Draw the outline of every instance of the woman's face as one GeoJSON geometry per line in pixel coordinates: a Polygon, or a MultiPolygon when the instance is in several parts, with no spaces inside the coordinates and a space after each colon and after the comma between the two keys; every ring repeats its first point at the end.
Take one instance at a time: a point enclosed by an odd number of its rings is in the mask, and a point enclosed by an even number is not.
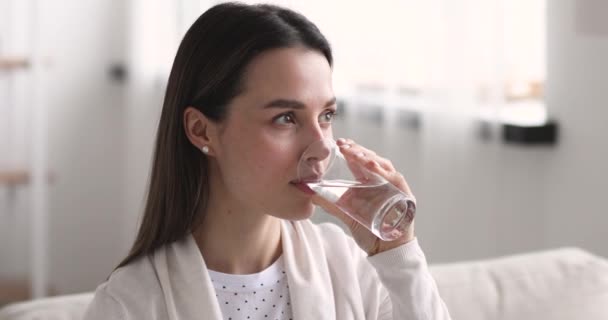
{"type": "Polygon", "coordinates": [[[313,212],[311,196],[292,183],[297,180],[297,164],[305,148],[314,141],[327,137],[333,137],[331,123],[336,107],[332,84],[332,70],[326,58],[319,52],[301,48],[284,48],[267,51],[252,60],[244,76],[244,92],[231,101],[227,118],[220,126],[217,143],[213,145],[218,172],[224,189],[226,201],[231,201],[241,209],[292,220],[308,218],[313,212]]]}

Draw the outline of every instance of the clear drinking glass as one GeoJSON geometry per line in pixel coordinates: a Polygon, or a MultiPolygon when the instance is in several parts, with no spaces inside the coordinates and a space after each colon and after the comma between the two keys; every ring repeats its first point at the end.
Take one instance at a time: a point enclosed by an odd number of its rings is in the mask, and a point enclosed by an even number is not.
{"type": "Polygon", "coordinates": [[[378,174],[372,172],[357,162],[348,162],[333,139],[322,139],[311,144],[305,151],[300,159],[298,167],[298,178],[323,199],[368,229],[379,238],[387,241],[394,240],[402,236],[405,230],[410,224],[415,216],[416,206],[414,199],[400,190],[378,174]]]}

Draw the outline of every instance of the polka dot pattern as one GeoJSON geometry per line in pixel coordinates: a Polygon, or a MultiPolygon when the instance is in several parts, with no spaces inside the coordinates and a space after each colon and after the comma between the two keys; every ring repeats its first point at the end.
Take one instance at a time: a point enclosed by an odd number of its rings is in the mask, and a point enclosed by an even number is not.
{"type": "Polygon", "coordinates": [[[284,269],[282,256],[274,262],[271,266],[259,273],[246,275],[239,275],[227,274],[209,270],[209,274],[216,292],[216,297],[225,320],[239,320],[243,319],[256,320],[262,319],[266,320],[270,319],[275,320],[290,320],[292,315],[287,277],[284,269]]]}

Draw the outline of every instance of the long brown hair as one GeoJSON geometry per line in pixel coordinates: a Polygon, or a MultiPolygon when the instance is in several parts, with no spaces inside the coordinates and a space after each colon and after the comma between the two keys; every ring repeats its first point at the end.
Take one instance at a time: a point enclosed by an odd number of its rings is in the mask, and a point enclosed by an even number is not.
{"type": "Polygon", "coordinates": [[[156,139],[148,193],[142,221],[135,241],[128,255],[116,268],[124,266],[141,256],[149,254],[161,246],[176,241],[193,230],[198,217],[205,209],[209,192],[208,177],[208,159],[186,139],[183,117],[185,108],[192,105],[213,121],[223,121],[227,114],[226,105],[242,91],[242,80],[245,69],[254,57],[264,51],[276,48],[302,46],[321,52],[332,65],[331,49],[327,41],[314,24],[303,16],[291,10],[271,5],[248,5],[236,3],[224,3],[213,7],[200,16],[189,29],[182,40],[176,55],[169,78],[156,139]]]}

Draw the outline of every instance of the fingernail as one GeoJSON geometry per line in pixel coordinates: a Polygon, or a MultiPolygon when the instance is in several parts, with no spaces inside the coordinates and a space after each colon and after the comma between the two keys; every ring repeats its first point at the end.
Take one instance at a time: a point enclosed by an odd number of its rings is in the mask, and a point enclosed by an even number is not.
{"type": "Polygon", "coordinates": [[[345,144],[340,146],[344,149],[349,149],[351,146],[349,144],[345,144]]]}
{"type": "Polygon", "coordinates": [[[347,141],[343,138],[339,138],[335,141],[337,142],[340,143],[344,143],[347,141]]]}
{"type": "Polygon", "coordinates": [[[362,152],[360,152],[356,154],[357,157],[362,158],[366,155],[362,152]]]}

